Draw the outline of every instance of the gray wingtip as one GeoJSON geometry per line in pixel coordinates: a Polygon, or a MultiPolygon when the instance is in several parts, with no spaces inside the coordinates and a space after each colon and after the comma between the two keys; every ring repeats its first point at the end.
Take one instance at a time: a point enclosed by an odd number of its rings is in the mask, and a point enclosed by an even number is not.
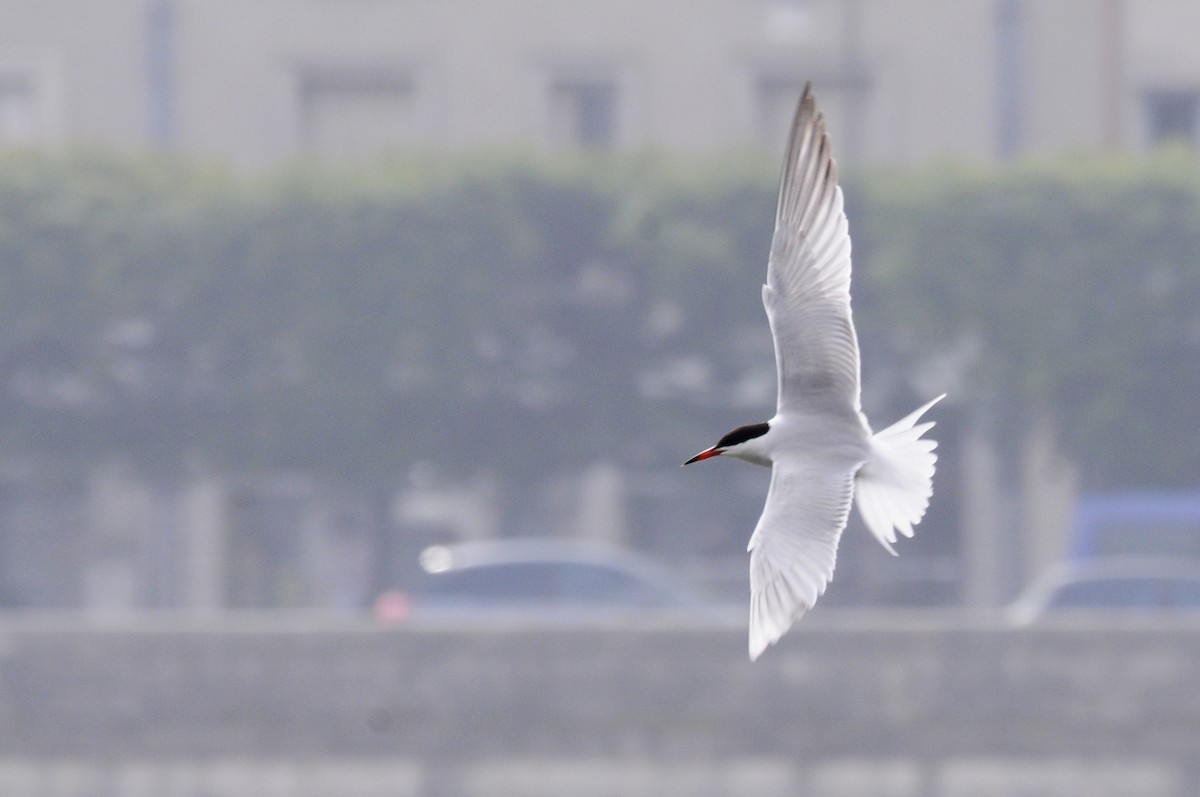
{"type": "Polygon", "coordinates": [[[827,192],[830,186],[837,187],[837,167],[825,127],[824,115],[817,107],[812,81],[807,81],[791,123],[779,187],[776,220],[777,226],[794,226],[805,213],[809,198],[827,192]],[[804,163],[816,164],[816,168],[805,170],[804,163]]]}

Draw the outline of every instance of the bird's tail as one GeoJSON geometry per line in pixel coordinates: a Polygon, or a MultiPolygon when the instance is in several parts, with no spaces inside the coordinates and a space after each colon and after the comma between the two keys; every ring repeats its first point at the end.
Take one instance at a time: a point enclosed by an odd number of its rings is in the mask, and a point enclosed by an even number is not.
{"type": "Polygon", "coordinates": [[[856,474],[855,499],[860,515],[870,531],[890,553],[897,555],[892,545],[897,541],[897,531],[907,537],[913,537],[913,526],[920,522],[929,504],[936,459],[936,441],[920,437],[934,426],[933,422],[918,423],[922,415],[943,398],[944,393],[872,437],[870,458],[856,474]]]}

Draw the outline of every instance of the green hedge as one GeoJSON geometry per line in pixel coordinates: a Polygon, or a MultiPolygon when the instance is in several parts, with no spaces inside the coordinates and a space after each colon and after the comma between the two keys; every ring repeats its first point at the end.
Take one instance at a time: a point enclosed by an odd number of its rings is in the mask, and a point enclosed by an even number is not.
{"type": "MultiPolygon", "coordinates": [[[[604,457],[646,469],[683,459],[728,425],[769,415],[774,367],[757,288],[765,269],[775,188],[772,164],[646,161],[382,163],[354,171],[300,170],[252,181],[170,160],[9,155],[0,166],[0,454],[75,462],[117,457],[154,468],[176,468],[197,457],[228,467],[312,470],[348,479],[390,479],[418,460],[456,472],[491,466],[516,483],[532,483],[573,464],[604,457]]],[[[1092,161],[986,170],[940,167],[916,174],[874,174],[847,187],[856,258],[856,314],[862,335],[868,408],[906,411],[915,394],[949,387],[965,410],[994,420],[999,434],[1039,412],[1054,417],[1092,486],[1196,486],[1200,457],[1194,398],[1200,391],[1200,175],[1192,157],[1177,152],[1152,161],[1092,161]],[[916,385],[899,376],[924,374],[916,385]]]]}

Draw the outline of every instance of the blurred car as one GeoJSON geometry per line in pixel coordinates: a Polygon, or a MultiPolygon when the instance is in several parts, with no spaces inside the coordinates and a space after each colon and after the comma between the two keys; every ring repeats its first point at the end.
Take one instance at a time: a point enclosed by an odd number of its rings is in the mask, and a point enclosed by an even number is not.
{"type": "Polygon", "coordinates": [[[1068,557],[1075,561],[1112,557],[1155,557],[1200,559],[1200,492],[1122,492],[1083,496],[1078,503],[1071,531],[1068,557]]]}
{"type": "Polygon", "coordinates": [[[1190,613],[1200,617],[1200,563],[1160,558],[1113,557],[1063,564],[1055,567],[1034,582],[1007,610],[1009,621],[1023,627],[1049,616],[1085,612],[1190,613]]]}
{"type": "Polygon", "coordinates": [[[411,617],[460,617],[467,618],[513,616],[559,619],[666,612],[704,612],[718,609],[720,604],[689,584],[632,552],[589,543],[527,538],[431,546],[420,553],[421,579],[401,600],[397,593],[388,593],[389,616],[396,620],[411,617]]]}

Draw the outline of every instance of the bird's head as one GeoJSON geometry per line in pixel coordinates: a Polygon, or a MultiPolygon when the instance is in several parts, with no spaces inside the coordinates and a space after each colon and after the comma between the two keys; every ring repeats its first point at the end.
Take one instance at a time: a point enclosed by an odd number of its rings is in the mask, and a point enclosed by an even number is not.
{"type": "Polygon", "coordinates": [[[739,426],[721,437],[717,444],[699,453],[684,463],[685,465],[722,455],[729,455],[756,464],[769,466],[771,461],[762,445],[762,439],[770,428],[767,422],[739,426]]]}

